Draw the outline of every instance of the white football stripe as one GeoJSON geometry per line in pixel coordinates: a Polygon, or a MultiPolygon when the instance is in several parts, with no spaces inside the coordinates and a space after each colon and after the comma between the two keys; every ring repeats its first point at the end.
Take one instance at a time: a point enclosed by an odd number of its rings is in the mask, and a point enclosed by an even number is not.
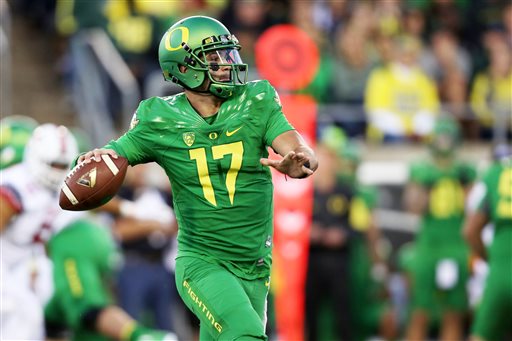
{"type": "Polygon", "coordinates": [[[101,156],[105,163],[113,174],[114,176],[118,174],[119,173],[119,169],[118,168],[114,163],[108,154],[103,154],[101,156]]]}
{"type": "Polygon", "coordinates": [[[72,204],[73,205],[75,205],[79,203],[79,202],[72,192],[71,191],[69,187],[64,183],[62,187],[62,190],[66,196],[72,204]]]}

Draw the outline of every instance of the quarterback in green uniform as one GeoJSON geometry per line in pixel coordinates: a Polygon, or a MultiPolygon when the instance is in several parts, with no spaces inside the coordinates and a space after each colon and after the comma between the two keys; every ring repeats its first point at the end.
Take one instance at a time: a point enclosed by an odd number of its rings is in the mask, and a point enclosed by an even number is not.
{"type": "Polygon", "coordinates": [[[159,60],[165,79],[176,83],[184,88],[184,92],[170,97],[154,97],[141,102],[133,118],[130,130],[118,139],[99,149],[95,149],[79,157],[78,162],[98,161],[101,154],[126,157],[131,165],[156,161],[166,172],[172,187],[174,206],[179,228],[176,267],[176,282],[180,296],[201,321],[200,339],[244,340],[265,339],[266,299],[269,287],[273,228],[273,187],[269,166],[293,178],[303,178],[312,174],[318,165],[312,150],[288,122],[283,113],[277,93],[267,81],[246,82],[247,65],[242,63],[238,51],[240,47],[237,39],[217,19],[201,16],[194,16],[180,20],[168,29],[160,43],[159,60]],[[268,146],[284,157],[279,160],[268,159],[268,146]]]}
{"type": "Polygon", "coordinates": [[[490,271],[486,280],[482,300],[476,311],[476,315],[471,332],[472,340],[504,340],[512,335],[512,199],[512,154],[493,163],[480,181],[473,187],[468,200],[468,211],[464,228],[464,234],[474,252],[481,258],[489,262],[490,271]],[[481,233],[485,225],[490,222],[494,224],[494,235],[491,247],[487,251],[482,240],[481,233]]]}
{"type": "Polygon", "coordinates": [[[448,117],[442,117],[436,123],[430,147],[432,156],[431,160],[419,162],[412,165],[409,180],[404,197],[407,210],[421,216],[421,226],[415,241],[416,257],[412,267],[412,313],[406,337],[411,340],[425,339],[429,320],[439,310],[441,321],[439,338],[445,340],[457,340],[463,337],[463,319],[467,310],[466,284],[468,277],[468,250],[462,238],[461,229],[464,216],[464,202],[466,193],[476,177],[475,167],[455,159],[455,152],[459,136],[459,129],[457,123],[448,117]]]}

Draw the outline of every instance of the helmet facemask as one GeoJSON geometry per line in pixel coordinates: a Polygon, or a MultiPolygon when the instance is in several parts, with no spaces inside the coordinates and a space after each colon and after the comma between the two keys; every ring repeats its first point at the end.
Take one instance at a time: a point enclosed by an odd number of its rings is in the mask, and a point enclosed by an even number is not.
{"type": "MultiPolygon", "coordinates": [[[[245,84],[247,80],[247,73],[248,69],[247,64],[243,63],[239,53],[240,46],[237,39],[234,35],[221,35],[217,37],[213,36],[203,39],[203,43],[199,48],[192,50],[187,44],[183,43],[183,47],[185,51],[189,52],[189,56],[185,58],[186,63],[186,67],[196,71],[202,71],[205,75],[204,80],[208,79],[209,83],[207,91],[218,97],[226,98],[231,96],[235,87],[245,84]]],[[[199,87],[204,86],[203,82],[199,87]]],[[[192,91],[198,88],[191,88],[192,91]]]]}

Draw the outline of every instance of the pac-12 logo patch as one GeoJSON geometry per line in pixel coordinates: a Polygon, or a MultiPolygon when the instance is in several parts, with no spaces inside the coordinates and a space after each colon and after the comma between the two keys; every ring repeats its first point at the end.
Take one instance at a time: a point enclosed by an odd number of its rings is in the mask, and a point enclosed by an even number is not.
{"type": "Polygon", "coordinates": [[[195,134],[192,132],[185,132],[187,133],[183,133],[183,141],[184,141],[186,145],[190,147],[194,143],[195,139],[195,134]]]}

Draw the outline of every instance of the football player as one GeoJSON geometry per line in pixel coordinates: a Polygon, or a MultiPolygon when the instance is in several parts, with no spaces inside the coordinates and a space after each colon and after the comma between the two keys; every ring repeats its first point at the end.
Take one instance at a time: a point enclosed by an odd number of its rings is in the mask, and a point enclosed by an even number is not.
{"type": "Polygon", "coordinates": [[[466,290],[466,283],[468,279],[468,250],[461,236],[461,231],[464,214],[464,205],[465,197],[476,176],[476,169],[472,165],[455,159],[455,153],[460,137],[459,127],[455,121],[448,117],[443,117],[436,122],[432,139],[429,143],[432,159],[415,163],[411,166],[409,183],[404,194],[404,204],[409,212],[421,216],[421,225],[415,240],[416,257],[411,269],[412,281],[412,313],[406,336],[410,340],[420,340],[425,339],[430,318],[440,309],[440,340],[458,340],[463,338],[464,319],[468,306],[466,290]]]}
{"type": "Polygon", "coordinates": [[[377,248],[380,234],[373,215],[377,194],[374,188],[362,185],[357,179],[356,175],[361,159],[360,147],[354,141],[346,141],[342,129],[332,126],[325,128],[322,132],[317,154],[322,166],[315,178],[315,203],[313,213],[313,222],[310,233],[309,261],[306,288],[306,308],[307,340],[314,340],[327,337],[344,340],[365,339],[378,333],[385,339],[392,339],[395,334],[395,326],[394,317],[381,301],[379,296],[387,268],[377,248]],[[327,303],[331,308],[336,330],[334,335],[329,335],[329,328],[321,328],[321,307],[327,303]],[[375,278],[371,277],[372,267],[375,278]]]}
{"type": "MultiPolygon", "coordinates": [[[[35,129],[25,148],[23,162],[2,170],[0,185],[0,240],[2,252],[1,293],[2,297],[1,323],[2,339],[44,340],[43,305],[51,300],[46,309],[46,320],[52,322],[56,320],[73,330],[73,338],[79,340],[101,339],[106,337],[119,340],[137,340],[147,338],[152,340],[175,339],[174,335],[148,329],[139,325],[123,311],[113,304],[103,282],[113,265],[112,261],[115,257],[112,237],[94,223],[82,212],[66,212],[59,209],[57,197],[59,189],[78,150],[77,143],[71,132],[65,127],[52,124],[43,124],[35,129]],[[53,265],[53,280],[50,264],[45,252],[45,242],[49,239],[48,247],[53,265]]],[[[113,212],[120,204],[117,199],[107,208],[113,212]]],[[[133,207],[137,212],[141,208],[133,207]]]]}
{"type": "MultiPolygon", "coordinates": [[[[25,148],[23,162],[2,170],[0,181],[0,241],[2,252],[2,272],[6,273],[1,277],[2,289],[2,303],[1,321],[2,337],[9,339],[19,338],[26,339],[42,339],[44,335],[43,318],[43,305],[51,293],[51,273],[48,260],[45,254],[44,245],[38,242],[43,233],[47,233],[57,212],[57,192],[78,149],[74,138],[65,127],[51,124],[44,124],[35,129],[25,148]]],[[[17,149],[22,151],[23,147],[17,149]]]]}
{"type": "Polygon", "coordinates": [[[90,162],[104,154],[127,157],[130,165],[154,161],[164,168],[171,183],[175,210],[179,228],[176,267],[176,282],[179,294],[187,305],[201,321],[200,339],[265,339],[266,303],[271,263],[273,216],[271,167],[293,178],[304,178],[312,175],[318,165],[313,151],[285,118],[277,93],[268,81],[246,82],[247,65],[242,62],[238,51],[241,47],[236,37],[220,22],[210,17],[195,16],[182,19],[169,28],[161,40],[158,59],[165,79],[176,83],[184,88],[184,92],[170,97],[154,97],[141,102],[133,118],[130,130],[118,139],[99,149],[95,149],[79,157],[77,162],[90,162]],[[272,147],[282,158],[278,160],[269,159],[268,147],[272,147]]]}
{"type": "Polygon", "coordinates": [[[503,340],[512,335],[512,237],[512,154],[509,149],[508,153],[493,163],[481,179],[474,187],[470,193],[468,200],[468,211],[463,232],[473,252],[480,258],[488,261],[490,270],[486,280],[482,299],[476,310],[476,316],[471,331],[471,339],[475,341],[480,340],[503,340]],[[482,231],[489,222],[494,223],[494,234],[492,242],[488,250],[484,245],[482,238],[482,231]]]}

